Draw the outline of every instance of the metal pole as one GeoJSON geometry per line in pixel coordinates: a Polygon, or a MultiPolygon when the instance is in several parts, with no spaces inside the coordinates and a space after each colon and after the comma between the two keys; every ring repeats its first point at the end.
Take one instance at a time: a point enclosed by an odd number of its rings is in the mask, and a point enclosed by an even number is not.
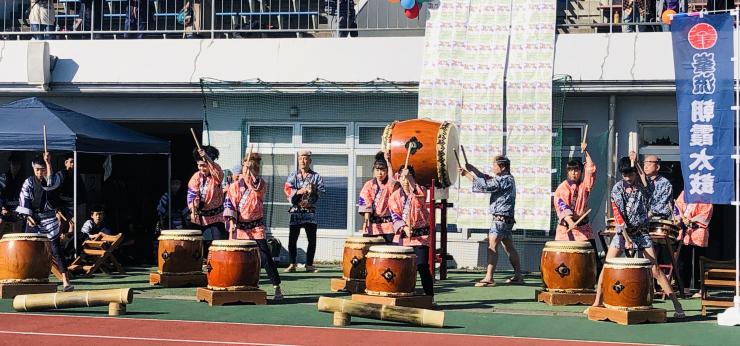
{"type": "Polygon", "coordinates": [[[436,260],[436,222],[435,217],[436,217],[435,194],[435,181],[433,178],[429,188],[428,196],[429,194],[429,228],[429,253],[428,258],[430,270],[433,281],[435,281],[435,274],[436,268],[435,264],[436,260]]]}
{"type": "Polygon", "coordinates": [[[441,202],[440,214],[441,212],[440,221],[441,232],[440,241],[441,251],[440,255],[441,259],[440,268],[440,280],[447,280],[447,210],[448,206],[447,199],[442,199],[441,202]]]}
{"type": "Polygon", "coordinates": [[[76,149],[73,153],[73,158],[74,162],[73,169],[73,221],[74,219],[73,228],[73,236],[75,253],[77,253],[78,248],[77,235],[77,196],[78,198],[77,189],[78,184],[77,173],[77,168],[78,164],[77,155],[76,149]]]}
{"type": "Polygon", "coordinates": [[[172,208],[173,202],[171,192],[171,154],[168,154],[167,158],[168,162],[167,186],[168,214],[168,228],[172,230],[172,208]]]}
{"type": "Polygon", "coordinates": [[[605,217],[608,217],[610,209],[609,196],[608,190],[610,192],[614,182],[615,170],[615,164],[617,157],[617,151],[615,129],[616,101],[616,95],[609,95],[608,125],[607,162],[607,185],[608,189],[605,195],[606,203],[604,204],[605,212],[605,217]]]}

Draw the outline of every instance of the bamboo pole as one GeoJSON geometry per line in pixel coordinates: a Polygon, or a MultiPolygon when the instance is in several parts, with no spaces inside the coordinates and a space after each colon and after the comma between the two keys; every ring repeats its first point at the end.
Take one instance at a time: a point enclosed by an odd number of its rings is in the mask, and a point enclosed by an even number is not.
{"type": "MultiPolygon", "coordinates": [[[[444,319],[444,312],[431,310],[388,305],[365,303],[342,299],[326,297],[320,297],[318,303],[318,310],[322,312],[334,313],[336,312],[352,316],[389,321],[402,322],[420,326],[437,327],[443,327],[444,319]]],[[[335,320],[339,322],[344,319],[335,314],[335,320]]]]}
{"type": "Polygon", "coordinates": [[[68,292],[38,294],[20,295],[15,297],[13,301],[13,308],[17,311],[38,311],[52,309],[59,309],[83,307],[106,306],[111,303],[126,304],[130,304],[133,300],[133,290],[128,287],[123,289],[116,289],[68,292]]]}

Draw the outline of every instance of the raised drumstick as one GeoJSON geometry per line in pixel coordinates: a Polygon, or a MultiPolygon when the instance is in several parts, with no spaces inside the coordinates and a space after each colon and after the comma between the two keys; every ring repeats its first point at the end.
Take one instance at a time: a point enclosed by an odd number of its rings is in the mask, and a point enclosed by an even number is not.
{"type": "MultiPolygon", "coordinates": [[[[248,147],[246,155],[247,164],[248,164],[251,157],[252,151],[253,153],[253,148],[252,144],[249,144],[248,147]]],[[[251,176],[251,170],[247,169],[247,174],[249,179],[251,176]]]]}
{"type": "Polygon", "coordinates": [[[412,142],[410,142],[408,147],[407,150],[407,154],[406,156],[404,165],[404,169],[408,169],[408,163],[412,148],[415,148],[415,144],[412,142]]]}
{"type": "Polygon", "coordinates": [[[580,216],[579,219],[574,222],[575,225],[577,225],[592,211],[592,209],[588,209],[585,213],[580,216]]]}
{"type": "Polygon", "coordinates": [[[193,129],[194,128],[190,128],[191,133],[196,145],[198,150],[200,151],[202,149],[195,133],[193,129]]]}
{"type": "Polygon", "coordinates": [[[43,125],[43,131],[44,149],[44,153],[48,153],[47,140],[47,134],[46,127],[47,126],[43,125]]]}
{"type": "MultiPolygon", "coordinates": [[[[582,139],[582,143],[587,143],[588,125],[587,123],[586,125],[583,134],[582,139]]],[[[583,152],[583,151],[584,150],[580,151],[583,152]]]]}
{"type": "Polygon", "coordinates": [[[460,145],[461,151],[463,155],[464,160],[466,163],[466,167],[469,164],[466,154],[464,147],[465,146],[460,145]]]}
{"type": "Polygon", "coordinates": [[[460,163],[459,157],[457,151],[457,149],[453,149],[453,152],[455,156],[457,164],[458,164],[458,167],[462,167],[460,163]]]}

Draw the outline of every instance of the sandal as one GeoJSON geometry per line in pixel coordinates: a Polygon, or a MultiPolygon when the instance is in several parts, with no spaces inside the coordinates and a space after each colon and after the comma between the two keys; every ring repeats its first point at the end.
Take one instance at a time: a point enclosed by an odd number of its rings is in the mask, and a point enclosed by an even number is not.
{"type": "Polygon", "coordinates": [[[63,288],[63,292],[70,292],[74,291],[74,286],[70,284],[71,285],[64,286],[63,288]]]}
{"type": "Polygon", "coordinates": [[[525,283],[524,279],[521,277],[512,276],[505,281],[507,284],[518,285],[524,285],[525,283]]]}
{"type": "Polygon", "coordinates": [[[481,281],[475,283],[474,287],[493,287],[496,285],[495,282],[491,281],[485,281],[481,280],[481,281]]]}
{"type": "Polygon", "coordinates": [[[685,312],[675,312],[673,316],[675,320],[676,319],[682,319],[686,318],[686,316],[685,312]]]}

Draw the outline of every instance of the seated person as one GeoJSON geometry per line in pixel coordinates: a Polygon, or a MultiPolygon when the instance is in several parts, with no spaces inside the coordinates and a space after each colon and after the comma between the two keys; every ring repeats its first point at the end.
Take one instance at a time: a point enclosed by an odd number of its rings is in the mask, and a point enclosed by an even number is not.
{"type": "Polygon", "coordinates": [[[83,241],[92,238],[90,237],[96,234],[101,233],[108,235],[113,235],[116,233],[111,230],[105,226],[104,221],[104,208],[100,205],[91,207],[90,215],[90,219],[86,221],[83,225],[81,230],[82,236],[83,241]]]}

